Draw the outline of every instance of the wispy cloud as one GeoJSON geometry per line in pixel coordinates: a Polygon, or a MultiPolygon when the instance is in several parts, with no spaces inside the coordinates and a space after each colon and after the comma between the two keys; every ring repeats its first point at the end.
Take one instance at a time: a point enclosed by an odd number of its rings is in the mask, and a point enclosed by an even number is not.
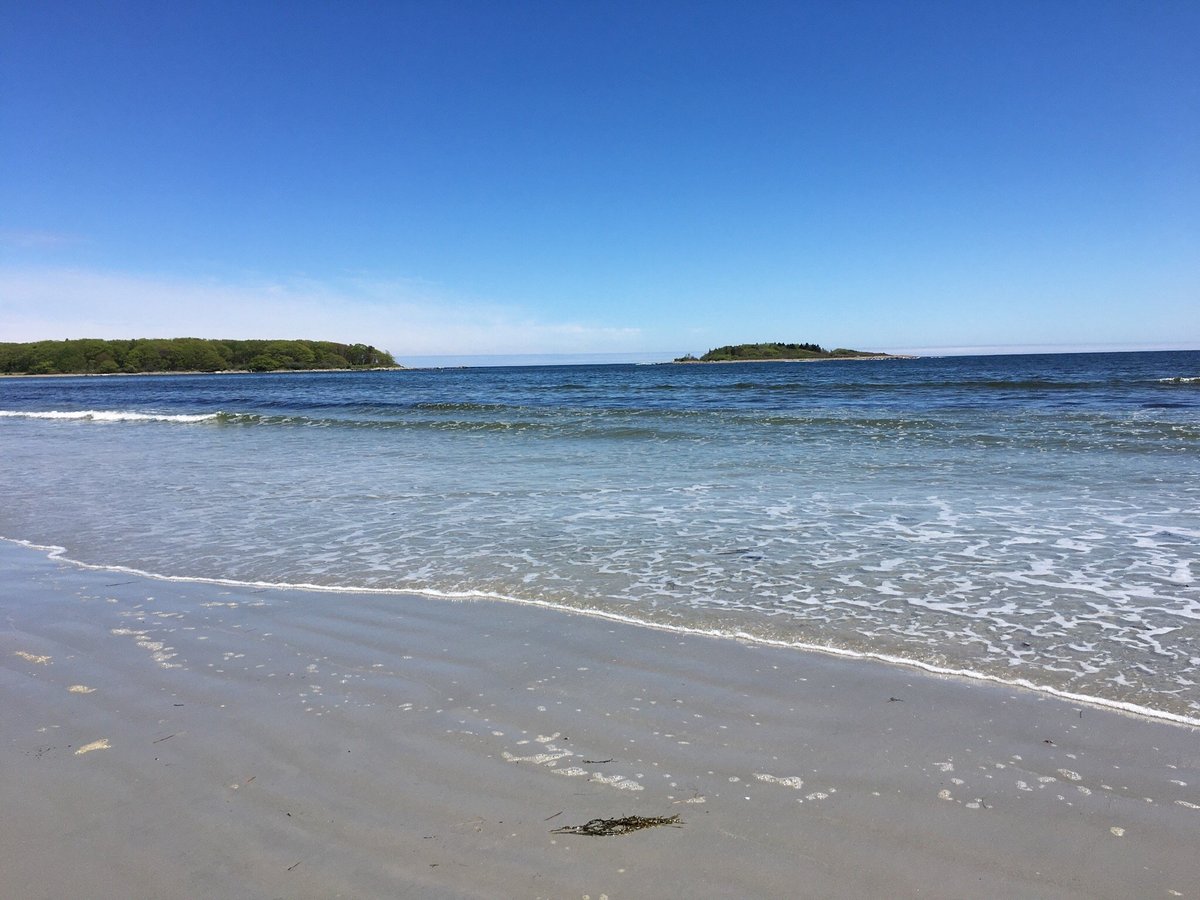
{"type": "Polygon", "coordinates": [[[350,279],[335,283],[310,280],[189,280],[185,278],[58,268],[0,267],[0,341],[88,337],[110,338],[185,336],[243,338],[306,338],[372,343],[398,355],[585,353],[621,351],[640,348],[642,334],[638,328],[574,321],[547,321],[517,308],[450,297],[419,281],[350,279]]]}
{"type": "Polygon", "coordinates": [[[41,230],[15,229],[0,229],[0,246],[23,250],[50,250],[78,244],[83,242],[83,238],[77,235],[66,233],[41,230]]]}

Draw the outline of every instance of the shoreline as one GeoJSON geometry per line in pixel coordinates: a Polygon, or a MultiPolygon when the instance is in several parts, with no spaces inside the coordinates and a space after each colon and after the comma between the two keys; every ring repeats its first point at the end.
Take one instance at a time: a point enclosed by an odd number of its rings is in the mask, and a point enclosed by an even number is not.
{"type": "Polygon", "coordinates": [[[966,683],[988,684],[1145,720],[1191,729],[1200,729],[1200,718],[1114,699],[1076,693],[1022,678],[1007,678],[974,670],[948,667],[884,653],[853,650],[800,641],[774,640],[739,631],[734,633],[661,623],[607,611],[515,597],[483,591],[443,592],[410,588],[330,586],[301,582],[283,583],[165,574],[119,565],[87,563],[68,556],[66,548],[0,536],[0,546],[8,544],[45,554],[47,558],[84,571],[105,572],[169,583],[207,585],[216,587],[255,590],[278,590],[338,595],[409,596],[427,598],[435,602],[475,602],[496,603],[541,610],[558,615],[578,616],[628,627],[648,629],[677,635],[740,643],[798,653],[813,653],[838,659],[868,661],[937,677],[953,678],[966,683]]]}
{"type": "Polygon", "coordinates": [[[9,813],[0,829],[0,889],[14,896],[117,895],[139,897],[599,896],[719,897],[830,896],[1018,896],[1061,897],[1185,896],[1200,878],[1193,840],[1200,823],[1200,764],[1195,731],[991,685],[855,660],[643,628],[499,603],[437,602],[411,595],[341,594],[165,581],[77,567],[30,548],[4,542],[0,547],[0,692],[6,712],[6,740],[0,747],[0,799],[9,813]],[[677,815],[682,822],[616,838],[553,833],[601,817],[677,815]]]}

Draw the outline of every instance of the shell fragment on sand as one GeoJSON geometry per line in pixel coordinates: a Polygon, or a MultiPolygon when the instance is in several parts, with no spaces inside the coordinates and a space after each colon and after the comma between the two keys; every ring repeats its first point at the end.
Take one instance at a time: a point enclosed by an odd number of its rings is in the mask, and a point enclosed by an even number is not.
{"type": "Polygon", "coordinates": [[[97,750],[112,749],[108,739],[100,739],[82,746],[75,750],[75,755],[82,755],[97,750]]]}

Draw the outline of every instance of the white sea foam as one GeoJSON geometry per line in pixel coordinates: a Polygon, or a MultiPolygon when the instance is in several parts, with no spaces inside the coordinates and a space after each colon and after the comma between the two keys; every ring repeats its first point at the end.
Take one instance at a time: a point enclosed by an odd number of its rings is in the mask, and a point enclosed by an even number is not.
{"type": "Polygon", "coordinates": [[[754,777],[758,780],[767,783],[772,783],[798,790],[802,788],[803,782],[799,776],[777,776],[766,773],[754,773],[754,777]]]}
{"type": "Polygon", "coordinates": [[[73,420],[103,422],[170,422],[187,424],[217,420],[221,413],[194,414],[181,414],[147,413],[131,411],[113,410],[42,411],[0,410],[0,418],[21,418],[51,420],[73,420]]]}
{"type": "Polygon", "coordinates": [[[125,566],[87,563],[67,557],[65,548],[0,536],[0,540],[46,553],[48,557],[86,570],[113,572],[167,582],[207,584],[241,588],[295,590],[332,594],[413,595],[453,601],[471,600],[508,602],[680,634],[732,639],[756,644],[800,650],[853,659],[869,659],[937,674],[987,682],[1031,691],[1085,705],[1200,729],[1200,717],[1188,716],[1128,702],[1073,692],[1023,678],[1008,678],[960,667],[944,666],[882,653],[847,649],[798,641],[768,639],[742,631],[732,631],[665,624],[609,611],[534,600],[481,591],[448,592],[425,589],[356,587],[283,582],[243,581],[234,579],[166,575],[125,566]]]}

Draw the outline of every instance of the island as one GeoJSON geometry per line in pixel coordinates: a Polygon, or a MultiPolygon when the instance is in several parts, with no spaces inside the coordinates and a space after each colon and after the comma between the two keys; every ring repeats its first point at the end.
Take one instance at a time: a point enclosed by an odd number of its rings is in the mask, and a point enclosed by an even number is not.
{"type": "Polygon", "coordinates": [[[252,372],[400,368],[390,353],[368,345],[306,340],[222,340],[185,338],[115,340],[93,339],[51,340],[23,343],[0,343],[0,375],[89,375],[243,371],[252,372]]]}
{"type": "Polygon", "coordinates": [[[710,350],[701,357],[688,354],[673,361],[679,363],[738,362],[767,361],[807,361],[823,359],[893,359],[912,358],[890,354],[841,348],[827,350],[814,343],[798,343],[768,342],[727,345],[710,350]]]}

